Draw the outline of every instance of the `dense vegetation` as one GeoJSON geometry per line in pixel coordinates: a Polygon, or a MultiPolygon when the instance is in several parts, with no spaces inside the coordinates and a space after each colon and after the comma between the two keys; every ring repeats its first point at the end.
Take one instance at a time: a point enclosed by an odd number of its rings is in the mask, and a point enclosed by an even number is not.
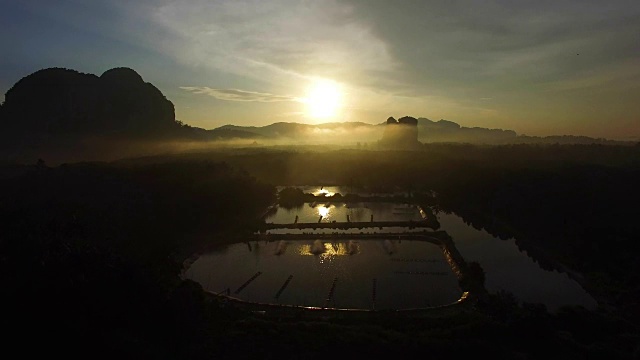
{"type": "Polygon", "coordinates": [[[252,227],[256,217],[276,198],[272,187],[223,163],[185,161],[131,167],[100,163],[72,164],[51,168],[42,163],[22,169],[23,174],[4,177],[1,184],[0,215],[2,221],[1,270],[5,277],[5,300],[10,310],[5,320],[17,340],[38,342],[62,353],[92,349],[96,351],[142,351],[160,355],[172,346],[179,346],[183,334],[190,332],[180,324],[189,320],[190,304],[181,304],[191,296],[189,283],[181,284],[178,276],[185,258],[212,242],[229,242],[252,227]],[[159,347],[167,341],[167,348],[159,347]]]}
{"type": "Polygon", "coordinates": [[[14,332],[11,340],[42,343],[52,353],[82,354],[87,350],[107,355],[179,358],[202,356],[281,358],[316,358],[339,355],[399,354],[409,350],[438,357],[491,355],[503,358],[636,358],[640,354],[638,322],[638,266],[635,256],[638,225],[632,208],[640,199],[640,148],[627,146],[576,145],[550,146],[485,146],[430,144],[417,151],[317,150],[301,148],[237,149],[125,160],[112,163],[76,163],[51,168],[44,165],[5,167],[1,175],[0,212],[3,231],[0,262],[11,312],[7,323],[14,332]],[[538,260],[550,269],[561,265],[586,275],[584,284],[604,306],[593,312],[571,306],[551,315],[539,304],[518,304],[508,293],[493,294],[472,312],[446,317],[422,318],[379,318],[358,322],[338,318],[321,320],[272,319],[230,308],[205,295],[198,284],[178,279],[182,260],[205,245],[226,243],[254,227],[256,218],[277,198],[274,185],[337,184],[379,191],[404,191],[431,205],[434,211],[456,212],[477,228],[483,228],[503,239],[516,237],[518,245],[535,257],[537,251],[553,261],[538,260]],[[418,197],[435,190],[436,198],[418,197]]]}

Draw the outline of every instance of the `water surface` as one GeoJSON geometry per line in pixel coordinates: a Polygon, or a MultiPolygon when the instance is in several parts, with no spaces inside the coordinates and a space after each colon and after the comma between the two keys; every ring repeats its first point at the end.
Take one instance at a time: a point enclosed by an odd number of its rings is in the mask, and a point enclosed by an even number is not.
{"type": "MultiPolygon", "coordinates": [[[[185,276],[201,283],[206,290],[217,293],[229,291],[230,295],[250,301],[296,305],[372,309],[398,309],[444,305],[457,301],[462,292],[439,247],[429,242],[395,240],[391,238],[378,240],[344,240],[319,244],[314,240],[259,242],[254,241],[230,245],[221,250],[204,255],[193,263],[185,276]],[[237,293],[238,288],[257,273],[261,273],[237,293]],[[276,298],[277,293],[291,275],[291,280],[276,298]],[[331,300],[326,302],[335,279],[335,285],[331,300]],[[374,278],[376,296],[373,300],[374,278]]],[[[439,213],[438,218],[442,228],[453,238],[454,245],[467,262],[477,261],[486,272],[485,286],[490,293],[504,290],[513,294],[519,302],[542,303],[552,312],[564,305],[580,305],[593,310],[597,303],[579,284],[564,273],[542,269],[526,252],[520,251],[514,239],[502,240],[469,225],[456,215],[439,213]]],[[[317,202],[290,209],[280,207],[264,221],[274,223],[293,223],[298,216],[298,223],[329,222],[346,222],[348,215],[351,222],[370,222],[372,214],[376,221],[420,221],[423,217],[418,207],[405,204],[376,202],[347,204],[341,203],[317,202]]],[[[377,233],[411,231],[422,232],[422,228],[364,228],[344,230],[330,229],[269,230],[270,233],[377,233]]],[[[327,187],[327,191],[341,190],[327,187]]]]}
{"type": "Polygon", "coordinates": [[[206,290],[217,293],[229,291],[230,295],[249,301],[308,306],[368,309],[400,309],[435,306],[449,304],[458,300],[462,294],[456,279],[438,246],[430,242],[387,240],[357,240],[334,242],[323,242],[312,240],[273,242],[255,241],[231,245],[221,251],[204,255],[191,265],[185,276],[201,283],[206,290]],[[261,272],[249,285],[236,292],[244,282],[261,272]],[[276,299],[280,289],[290,275],[294,277],[276,299]],[[336,283],[331,301],[326,302],[335,278],[336,283]],[[322,249],[321,253],[316,252],[319,242],[322,249]],[[375,300],[373,295],[375,282],[375,300]]]}

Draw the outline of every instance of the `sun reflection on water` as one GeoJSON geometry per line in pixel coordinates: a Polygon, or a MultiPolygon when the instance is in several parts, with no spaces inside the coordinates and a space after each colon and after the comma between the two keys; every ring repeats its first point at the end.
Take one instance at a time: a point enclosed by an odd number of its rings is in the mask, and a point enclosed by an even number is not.
{"type": "Polygon", "coordinates": [[[314,190],[313,195],[317,196],[321,196],[328,197],[335,195],[335,193],[330,191],[326,189],[319,189],[315,191],[314,190]]]}
{"type": "Polygon", "coordinates": [[[305,244],[300,246],[298,251],[299,255],[304,255],[308,256],[310,255],[319,256],[321,263],[326,260],[330,261],[333,257],[338,256],[351,255],[356,253],[360,250],[356,242],[352,241],[348,243],[342,242],[328,242],[324,243],[317,239],[313,244],[305,244]]]}
{"type": "Polygon", "coordinates": [[[329,217],[330,212],[330,208],[324,205],[322,206],[318,206],[317,209],[318,215],[323,216],[321,217],[325,218],[329,217]]]}

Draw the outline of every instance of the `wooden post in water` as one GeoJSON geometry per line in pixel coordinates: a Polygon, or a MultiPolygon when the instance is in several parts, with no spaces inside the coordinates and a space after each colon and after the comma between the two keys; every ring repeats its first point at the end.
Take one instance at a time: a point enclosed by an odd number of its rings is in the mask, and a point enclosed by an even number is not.
{"type": "Polygon", "coordinates": [[[372,287],[372,310],[375,310],[376,294],[377,281],[375,277],[373,280],[372,287]]]}
{"type": "Polygon", "coordinates": [[[293,275],[289,275],[289,276],[278,291],[275,296],[276,299],[278,299],[281,294],[288,285],[291,280],[293,277],[293,275]]]}
{"type": "Polygon", "coordinates": [[[325,301],[325,306],[323,307],[326,307],[329,302],[333,300],[334,291],[335,289],[338,278],[336,276],[333,280],[333,282],[328,294],[325,301]]]}
{"type": "Polygon", "coordinates": [[[237,289],[236,289],[234,293],[237,294],[238,294],[248,285],[260,275],[263,273],[260,271],[259,271],[250,278],[243,284],[237,289]]]}

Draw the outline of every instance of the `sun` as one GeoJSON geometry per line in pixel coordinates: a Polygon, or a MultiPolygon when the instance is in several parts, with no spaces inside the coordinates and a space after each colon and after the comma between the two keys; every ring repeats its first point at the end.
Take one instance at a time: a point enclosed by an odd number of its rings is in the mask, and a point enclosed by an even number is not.
{"type": "Polygon", "coordinates": [[[307,107],[306,112],[308,116],[315,118],[323,119],[335,117],[338,113],[341,107],[342,97],[341,87],[335,82],[330,80],[320,79],[322,80],[316,80],[310,87],[304,100],[307,107]]]}

